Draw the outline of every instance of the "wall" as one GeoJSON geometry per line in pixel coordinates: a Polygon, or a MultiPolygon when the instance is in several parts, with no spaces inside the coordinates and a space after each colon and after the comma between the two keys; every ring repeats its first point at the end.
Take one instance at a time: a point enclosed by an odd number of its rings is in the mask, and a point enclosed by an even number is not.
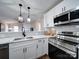
{"type": "Polygon", "coordinates": [[[31,22],[31,25],[34,29],[34,31],[42,31],[43,29],[43,25],[44,21],[42,16],[41,18],[35,20],[31,22]]]}

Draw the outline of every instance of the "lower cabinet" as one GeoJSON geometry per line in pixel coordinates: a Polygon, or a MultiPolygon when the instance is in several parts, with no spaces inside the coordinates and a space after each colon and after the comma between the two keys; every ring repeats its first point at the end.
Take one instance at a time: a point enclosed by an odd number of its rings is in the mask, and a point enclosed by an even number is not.
{"type": "Polygon", "coordinates": [[[48,39],[38,39],[37,42],[37,53],[36,51],[37,55],[35,56],[39,57],[45,55],[43,54],[48,54],[48,39]]]}
{"type": "Polygon", "coordinates": [[[24,47],[26,47],[24,53],[24,59],[35,59],[36,57],[36,45],[34,44],[30,45],[24,47]]]}
{"type": "Polygon", "coordinates": [[[23,46],[18,46],[20,47],[17,47],[9,49],[9,59],[24,59],[23,46]]]}
{"type": "Polygon", "coordinates": [[[9,44],[9,59],[35,59],[39,57],[45,55],[43,54],[48,54],[48,40],[46,39],[38,39],[36,40],[35,40],[27,42],[28,41],[24,42],[18,42],[9,44]]]}
{"type": "Polygon", "coordinates": [[[37,41],[37,50],[36,54],[37,58],[43,55],[43,40],[39,39],[37,41]]]}
{"type": "Polygon", "coordinates": [[[35,59],[36,57],[36,41],[31,42],[33,41],[29,42],[26,41],[26,42],[15,43],[9,44],[9,59],[35,59]]]}
{"type": "Polygon", "coordinates": [[[48,54],[48,39],[43,39],[43,55],[46,54],[48,54]]]}

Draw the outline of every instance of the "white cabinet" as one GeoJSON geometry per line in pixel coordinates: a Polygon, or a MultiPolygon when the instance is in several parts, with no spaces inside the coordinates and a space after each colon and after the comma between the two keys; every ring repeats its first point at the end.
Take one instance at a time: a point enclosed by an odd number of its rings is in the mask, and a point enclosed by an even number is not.
{"type": "Polygon", "coordinates": [[[26,46],[28,45],[24,46],[25,47],[24,50],[25,48],[24,53],[24,59],[35,59],[36,57],[36,45],[34,44],[29,44],[31,45],[26,46]]]}
{"type": "MultiPolygon", "coordinates": [[[[61,2],[55,7],[54,6],[55,11],[55,15],[61,14],[62,13],[70,9],[68,9],[68,5],[67,7],[66,4],[67,0],[66,2],[66,0],[61,2]]],[[[70,3],[69,1],[67,4],[67,6],[69,2],[70,3]]]]}
{"type": "Polygon", "coordinates": [[[23,48],[23,46],[18,46],[20,47],[15,47],[11,49],[9,49],[9,59],[24,59],[23,48]]]}
{"type": "Polygon", "coordinates": [[[44,54],[48,54],[48,39],[42,38],[43,39],[38,39],[37,44],[37,57],[43,56],[44,54]]]}
{"type": "Polygon", "coordinates": [[[65,0],[60,3],[55,7],[54,6],[55,11],[55,15],[57,15],[64,12],[77,7],[79,6],[79,0],[65,0]]]}
{"type": "Polygon", "coordinates": [[[53,19],[54,11],[55,10],[49,10],[48,12],[44,14],[44,27],[53,27],[54,25],[53,19]]]}
{"type": "Polygon", "coordinates": [[[9,59],[34,59],[44,55],[44,54],[48,54],[48,39],[44,38],[39,38],[41,39],[37,39],[29,41],[18,42],[12,43],[9,44],[9,59]]]}
{"type": "Polygon", "coordinates": [[[65,0],[63,1],[64,3],[67,11],[68,10],[75,8],[79,6],[79,0],[65,0]]]}
{"type": "Polygon", "coordinates": [[[37,55],[36,53],[37,57],[37,58],[43,55],[43,40],[39,39],[38,38],[37,45],[37,55]]]}
{"type": "Polygon", "coordinates": [[[46,54],[48,54],[48,39],[43,39],[43,55],[46,54]]]}
{"type": "Polygon", "coordinates": [[[62,1],[61,3],[59,3],[55,8],[54,6],[55,11],[55,15],[57,15],[63,12],[64,12],[64,5],[62,1]]]}
{"type": "Polygon", "coordinates": [[[23,42],[13,43],[9,45],[9,59],[35,59],[36,57],[36,41],[31,42],[33,41],[29,42],[23,42]]]}

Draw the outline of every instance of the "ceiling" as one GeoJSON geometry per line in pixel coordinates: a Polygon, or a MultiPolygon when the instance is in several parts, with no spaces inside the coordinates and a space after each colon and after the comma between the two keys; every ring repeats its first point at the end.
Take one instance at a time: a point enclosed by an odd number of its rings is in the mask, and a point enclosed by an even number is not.
{"type": "Polygon", "coordinates": [[[23,4],[22,11],[22,15],[26,21],[27,15],[27,7],[30,6],[31,8],[30,12],[31,14],[31,19],[33,19],[33,20],[38,18],[41,17],[42,17],[42,15],[50,9],[52,8],[62,1],[63,0],[0,0],[0,19],[1,21],[6,20],[11,20],[15,21],[19,15],[19,5],[17,4],[22,3],[23,4]]]}

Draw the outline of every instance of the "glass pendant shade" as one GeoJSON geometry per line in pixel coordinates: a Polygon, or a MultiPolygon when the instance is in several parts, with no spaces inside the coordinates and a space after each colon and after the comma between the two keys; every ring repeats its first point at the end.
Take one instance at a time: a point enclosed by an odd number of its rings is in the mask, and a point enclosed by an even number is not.
{"type": "Polygon", "coordinates": [[[23,17],[21,16],[19,16],[18,19],[19,22],[23,22],[23,17]]]}
{"type": "Polygon", "coordinates": [[[28,22],[32,21],[31,20],[30,15],[30,7],[27,7],[28,11],[27,23],[28,22]]]}
{"type": "Polygon", "coordinates": [[[24,21],[22,16],[21,11],[22,4],[19,4],[20,8],[20,14],[18,18],[19,23],[20,22],[23,22],[24,21]]]}
{"type": "Polygon", "coordinates": [[[27,18],[27,22],[30,22],[32,20],[29,18],[27,18]]]}

